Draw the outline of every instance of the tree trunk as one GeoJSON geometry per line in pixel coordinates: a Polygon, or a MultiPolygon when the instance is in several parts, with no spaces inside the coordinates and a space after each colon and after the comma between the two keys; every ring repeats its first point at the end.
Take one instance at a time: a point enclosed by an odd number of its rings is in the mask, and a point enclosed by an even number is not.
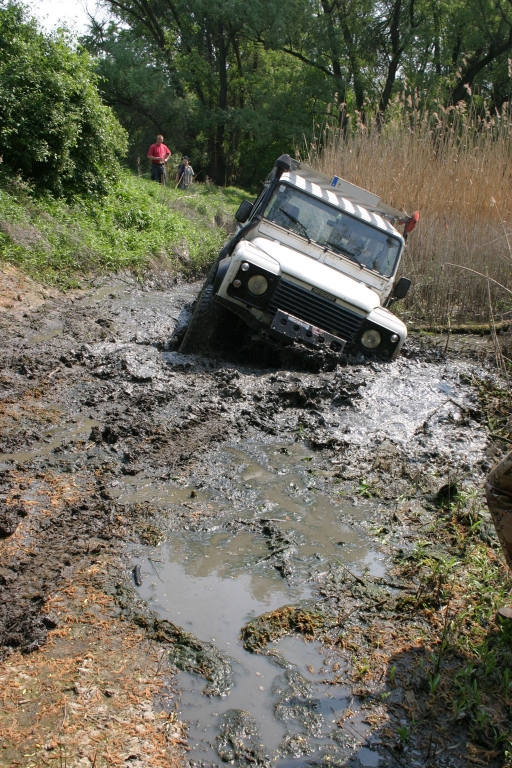
{"type": "Polygon", "coordinates": [[[357,55],[353,40],[352,34],[346,22],[346,15],[342,12],[339,17],[339,21],[345,43],[347,50],[353,84],[357,110],[360,112],[362,120],[364,121],[364,110],[365,92],[357,55]]]}
{"type": "Polygon", "coordinates": [[[472,88],[476,77],[482,70],[501,55],[512,50],[512,26],[511,24],[507,37],[499,43],[493,41],[490,45],[487,53],[482,57],[482,51],[477,52],[456,85],[451,95],[451,103],[455,105],[461,101],[466,100],[469,95],[467,87],[472,88]]]}
{"type": "MultiPolygon", "coordinates": [[[[390,22],[391,57],[388,66],[386,81],[379,101],[378,114],[379,112],[378,122],[381,123],[389,102],[396,79],[396,76],[404,48],[401,44],[400,35],[400,16],[402,8],[402,0],[396,0],[391,17],[390,22]]],[[[412,4],[409,11],[412,15],[412,4]]]]}

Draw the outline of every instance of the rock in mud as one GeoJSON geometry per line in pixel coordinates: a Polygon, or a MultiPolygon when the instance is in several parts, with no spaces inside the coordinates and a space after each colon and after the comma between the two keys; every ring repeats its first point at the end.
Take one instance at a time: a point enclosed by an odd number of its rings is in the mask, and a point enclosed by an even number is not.
{"type": "Polygon", "coordinates": [[[286,737],[280,744],[279,749],[280,754],[284,756],[289,756],[296,759],[309,754],[313,751],[309,738],[306,734],[298,733],[286,737]]]}
{"type": "Polygon", "coordinates": [[[6,507],[4,509],[0,509],[0,538],[6,538],[14,534],[18,526],[20,517],[16,508],[6,507]]]}
{"type": "Polygon", "coordinates": [[[134,582],[136,586],[141,586],[143,582],[141,573],[141,569],[140,565],[136,565],[133,569],[132,573],[133,573],[134,582]]]}

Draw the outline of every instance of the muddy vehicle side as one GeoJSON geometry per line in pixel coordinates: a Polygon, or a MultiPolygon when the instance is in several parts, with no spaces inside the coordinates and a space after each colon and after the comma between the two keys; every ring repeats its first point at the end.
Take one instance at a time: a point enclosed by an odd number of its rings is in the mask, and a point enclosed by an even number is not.
{"type": "Polygon", "coordinates": [[[337,177],[330,178],[284,154],[276,162],[255,202],[244,201],[235,215],[240,228],[222,250],[203,287],[181,346],[183,352],[208,351],[232,312],[263,337],[287,344],[296,342],[336,353],[357,352],[387,360],[395,360],[407,337],[406,325],[388,309],[392,303],[406,295],[411,281],[396,276],[408,231],[413,228],[419,216],[410,217],[382,203],[378,197],[337,177]],[[405,226],[403,236],[395,226],[405,226]]]}

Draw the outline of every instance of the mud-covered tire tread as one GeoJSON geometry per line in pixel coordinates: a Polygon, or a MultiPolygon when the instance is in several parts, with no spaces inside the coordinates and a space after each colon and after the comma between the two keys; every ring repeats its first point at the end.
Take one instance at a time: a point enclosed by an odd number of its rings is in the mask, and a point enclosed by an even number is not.
{"type": "Polygon", "coordinates": [[[214,274],[210,273],[200,293],[192,316],[180,347],[180,353],[205,352],[209,351],[224,317],[225,310],[214,302],[213,283],[214,274]]]}

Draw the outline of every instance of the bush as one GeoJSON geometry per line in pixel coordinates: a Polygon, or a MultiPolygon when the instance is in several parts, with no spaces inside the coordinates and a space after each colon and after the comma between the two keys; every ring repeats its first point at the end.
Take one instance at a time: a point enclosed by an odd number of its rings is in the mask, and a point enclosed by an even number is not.
{"type": "Polygon", "coordinates": [[[69,197],[78,194],[102,195],[106,193],[119,174],[119,158],[126,153],[126,134],[109,108],[102,103],[97,88],[97,76],[94,72],[92,61],[87,53],[73,48],[63,31],[52,35],[42,34],[34,20],[28,20],[23,9],[13,2],[0,11],[0,153],[3,157],[3,169],[9,175],[20,176],[40,190],[47,190],[57,196],[69,197]]]}
{"type": "Polygon", "coordinates": [[[194,184],[189,194],[159,185],[124,171],[107,196],[100,199],[75,197],[73,202],[55,198],[48,194],[36,196],[21,185],[13,183],[0,191],[0,264],[9,263],[21,268],[34,278],[64,288],[77,287],[93,275],[129,269],[142,276],[150,267],[193,275],[204,272],[215,258],[227,237],[227,230],[233,225],[233,215],[246,193],[234,188],[223,189],[204,184],[194,184]]]}

